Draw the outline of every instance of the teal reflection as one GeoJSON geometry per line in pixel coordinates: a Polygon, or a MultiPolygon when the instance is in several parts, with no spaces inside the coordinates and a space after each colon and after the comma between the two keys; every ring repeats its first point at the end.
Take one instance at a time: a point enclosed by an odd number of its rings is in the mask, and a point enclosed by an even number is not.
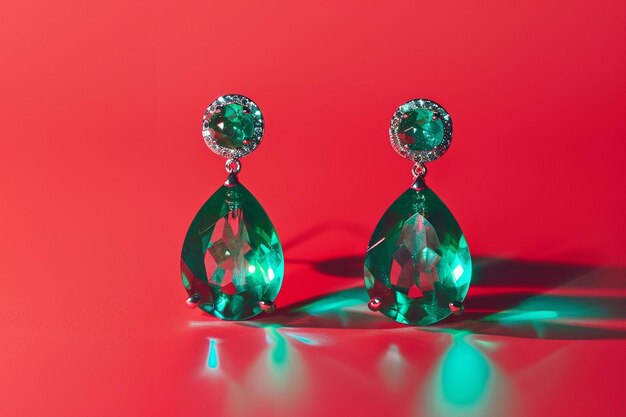
{"type": "Polygon", "coordinates": [[[449,329],[442,331],[451,335],[452,339],[449,347],[443,354],[440,361],[434,370],[430,384],[430,388],[426,393],[425,403],[427,415],[460,415],[464,417],[475,416],[482,416],[493,403],[494,389],[497,389],[497,385],[494,381],[495,372],[488,358],[472,344],[469,331],[457,331],[449,329]]]}
{"type": "Polygon", "coordinates": [[[297,309],[295,311],[301,311],[313,315],[337,314],[344,312],[344,310],[356,307],[360,307],[367,303],[369,300],[366,296],[367,293],[360,287],[340,291],[335,293],[329,294],[319,299],[297,309]]]}
{"type": "Polygon", "coordinates": [[[290,340],[296,340],[291,336],[286,336],[283,332],[283,328],[279,326],[268,326],[264,328],[266,342],[268,346],[267,350],[261,354],[259,366],[253,373],[258,376],[262,375],[263,383],[267,389],[273,392],[288,393],[292,396],[303,392],[302,388],[305,383],[305,370],[299,353],[290,340]],[[298,380],[297,384],[294,380],[298,380]]]}
{"type": "Polygon", "coordinates": [[[463,337],[455,336],[451,347],[445,355],[441,367],[441,391],[446,402],[454,405],[463,406],[469,406],[480,402],[486,391],[490,375],[489,363],[479,350],[464,341],[463,337]]]}
{"type": "Polygon", "coordinates": [[[587,299],[578,297],[569,297],[553,295],[539,295],[520,302],[516,307],[489,315],[480,321],[487,323],[498,323],[505,329],[518,335],[525,334],[529,336],[542,338],[557,337],[585,337],[585,335],[593,335],[593,320],[601,320],[611,316],[608,310],[606,300],[587,299]],[[581,321],[587,328],[582,327],[577,330],[569,324],[573,322],[580,326],[581,321]]]}
{"type": "Polygon", "coordinates": [[[309,345],[316,345],[319,343],[316,341],[312,338],[297,334],[296,334],[289,332],[284,332],[284,335],[296,340],[302,343],[309,345]]]}
{"type": "Polygon", "coordinates": [[[548,310],[528,311],[513,309],[497,313],[484,319],[484,321],[497,321],[503,324],[513,324],[517,322],[522,322],[536,320],[556,319],[560,315],[555,311],[548,310]]]}
{"type": "Polygon", "coordinates": [[[266,342],[270,345],[269,354],[270,366],[274,369],[281,367],[287,364],[288,358],[288,345],[285,339],[278,331],[276,327],[271,327],[265,327],[266,337],[266,342]]]}
{"type": "Polygon", "coordinates": [[[218,343],[216,339],[210,338],[209,341],[209,347],[207,356],[206,367],[209,369],[218,369],[219,367],[218,346],[217,348],[218,343]]]}
{"type": "Polygon", "coordinates": [[[537,320],[576,319],[593,318],[603,318],[608,315],[606,310],[602,304],[579,298],[548,295],[541,295],[524,300],[517,306],[511,309],[498,312],[483,319],[485,321],[493,321],[512,324],[519,322],[527,322],[537,320]]]}
{"type": "Polygon", "coordinates": [[[306,316],[315,317],[317,322],[322,322],[327,326],[332,326],[347,327],[361,323],[366,315],[370,314],[366,307],[368,302],[367,293],[363,288],[359,287],[339,291],[335,293],[324,295],[293,310],[297,313],[304,313],[306,316]]]}

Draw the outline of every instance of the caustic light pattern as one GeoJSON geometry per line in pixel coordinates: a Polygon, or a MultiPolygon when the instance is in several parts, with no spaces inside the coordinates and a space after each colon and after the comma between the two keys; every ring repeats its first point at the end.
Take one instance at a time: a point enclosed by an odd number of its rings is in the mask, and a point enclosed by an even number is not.
{"type": "Polygon", "coordinates": [[[259,314],[262,310],[259,302],[270,303],[274,301],[281,287],[284,270],[284,262],[282,248],[274,227],[263,208],[249,191],[240,183],[230,186],[224,185],[204,204],[192,222],[183,244],[181,266],[183,283],[190,296],[196,296],[199,301],[198,306],[205,311],[225,320],[243,320],[259,314]]]}
{"type": "Polygon", "coordinates": [[[399,322],[414,325],[428,325],[441,320],[451,314],[451,305],[463,301],[469,288],[471,276],[471,257],[465,238],[457,222],[442,201],[428,187],[417,190],[412,188],[403,193],[384,214],[374,232],[367,251],[365,265],[365,283],[371,298],[381,299],[380,312],[399,322]]]}

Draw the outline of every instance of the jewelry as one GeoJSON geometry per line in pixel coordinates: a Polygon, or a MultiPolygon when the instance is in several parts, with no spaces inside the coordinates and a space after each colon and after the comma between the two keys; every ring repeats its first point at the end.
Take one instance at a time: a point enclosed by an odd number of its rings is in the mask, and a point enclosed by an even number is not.
{"type": "Polygon", "coordinates": [[[371,299],[367,306],[373,311],[378,311],[401,323],[413,325],[428,325],[439,321],[454,313],[462,313],[463,301],[469,288],[471,277],[471,258],[466,240],[457,222],[447,207],[425,183],[426,169],[424,164],[442,156],[450,146],[452,137],[452,122],[448,113],[437,103],[423,98],[407,102],[398,108],[391,119],[390,136],[392,147],[399,154],[415,163],[413,168],[414,182],[385,212],[375,229],[367,249],[364,271],[365,284],[371,299]]]}
{"type": "Polygon", "coordinates": [[[207,109],[203,117],[202,133],[207,146],[214,152],[226,159],[227,180],[203,205],[193,220],[184,240],[181,258],[181,269],[183,284],[189,296],[186,303],[191,307],[198,306],[206,312],[224,320],[243,320],[258,315],[261,311],[272,312],[275,307],[275,300],[281,287],[284,273],[284,259],[281,244],[269,217],[256,199],[239,181],[238,176],[241,166],[239,159],[254,151],[261,142],[264,128],[263,117],[258,107],[252,100],[240,95],[226,95],[218,98],[207,109]]]}

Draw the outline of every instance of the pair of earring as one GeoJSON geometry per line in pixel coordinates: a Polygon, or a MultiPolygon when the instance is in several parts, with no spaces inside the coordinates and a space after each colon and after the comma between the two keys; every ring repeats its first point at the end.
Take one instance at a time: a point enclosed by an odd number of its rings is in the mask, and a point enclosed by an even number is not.
{"type": "MultiPolygon", "coordinates": [[[[456,220],[446,206],[425,183],[426,163],[441,157],[449,147],[452,139],[452,123],[449,114],[438,104],[430,100],[416,99],[401,105],[393,115],[389,132],[392,146],[400,155],[414,162],[413,172],[414,182],[385,212],[375,229],[366,252],[364,271],[365,285],[370,297],[368,307],[404,324],[425,325],[434,323],[461,311],[471,280],[471,257],[465,238],[456,220]]],[[[257,200],[239,181],[237,175],[241,168],[239,159],[255,150],[261,142],[264,126],[262,114],[254,101],[240,95],[226,95],[218,98],[207,109],[203,117],[202,132],[205,142],[212,151],[226,158],[227,181],[206,201],[193,220],[184,240],[181,258],[182,281],[189,296],[186,303],[224,320],[244,320],[275,309],[275,300],[281,287],[284,273],[284,259],[280,240],[267,214],[257,200]]]]}

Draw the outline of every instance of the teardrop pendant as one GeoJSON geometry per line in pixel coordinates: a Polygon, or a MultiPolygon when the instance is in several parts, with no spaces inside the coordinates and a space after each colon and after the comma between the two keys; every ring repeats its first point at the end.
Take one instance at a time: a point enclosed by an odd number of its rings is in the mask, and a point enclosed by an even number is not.
{"type": "Polygon", "coordinates": [[[465,238],[456,220],[445,205],[432,190],[425,186],[419,189],[411,188],[404,192],[386,211],[377,225],[369,244],[365,261],[365,284],[372,300],[381,300],[376,309],[391,318],[401,323],[415,325],[428,325],[441,320],[450,315],[455,306],[463,301],[469,288],[471,276],[471,257],[465,238]]]}
{"type": "Polygon", "coordinates": [[[238,95],[226,95],[218,98],[208,107],[203,120],[202,131],[206,143],[212,151],[226,158],[226,169],[229,174],[227,181],[202,206],[189,227],[183,245],[181,257],[181,271],[183,284],[189,295],[187,304],[201,309],[223,320],[243,320],[253,317],[263,311],[270,312],[275,309],[275,300],[281,288],[284,271],[284,260],[280,240],[266,212],[253,195],[239,181],[236,174],[242,169],[238,158],[248,155],[258,147],[263,133],[263,117],[258,107],[251,99],[238,95]]]}
{"type": "Polygon", "coordinates": [[[183,244],[181,266],[183,283],[191,298],[194,294],[198,299],[198,306],[203,310],[225,320],[243,320],[254,316],[264,310],[263,306],[273,304],[282,284],[284,265],[283,252],[276,232],[267,214],[253,195],[240,183],[220,187],[201,208],[192,222],[183,244]]]}
{"type": "Polygon", "coordinates": [[[452,123],[449,115],[441,106],[429,100],[418,99],[407,102],[398,108],[391,121],[390,136],[393,148],[402,156],[415,162],[413,172],[415,179],[413,185],[398,198],[383,215],[375,229],[367,249],[364,270],[365,285],[371,298],[368,305],[371,310],[380,312],[401,323],[413,325],[427,325],[435,323],[454,313],[462,312],[464,300],[470,286],[472,266],[468,245],[459,225],[449,209],[425,183],[426,170],[424,163],[437,159],[444,154],[450,145],[452,136],[452,123]]]}

